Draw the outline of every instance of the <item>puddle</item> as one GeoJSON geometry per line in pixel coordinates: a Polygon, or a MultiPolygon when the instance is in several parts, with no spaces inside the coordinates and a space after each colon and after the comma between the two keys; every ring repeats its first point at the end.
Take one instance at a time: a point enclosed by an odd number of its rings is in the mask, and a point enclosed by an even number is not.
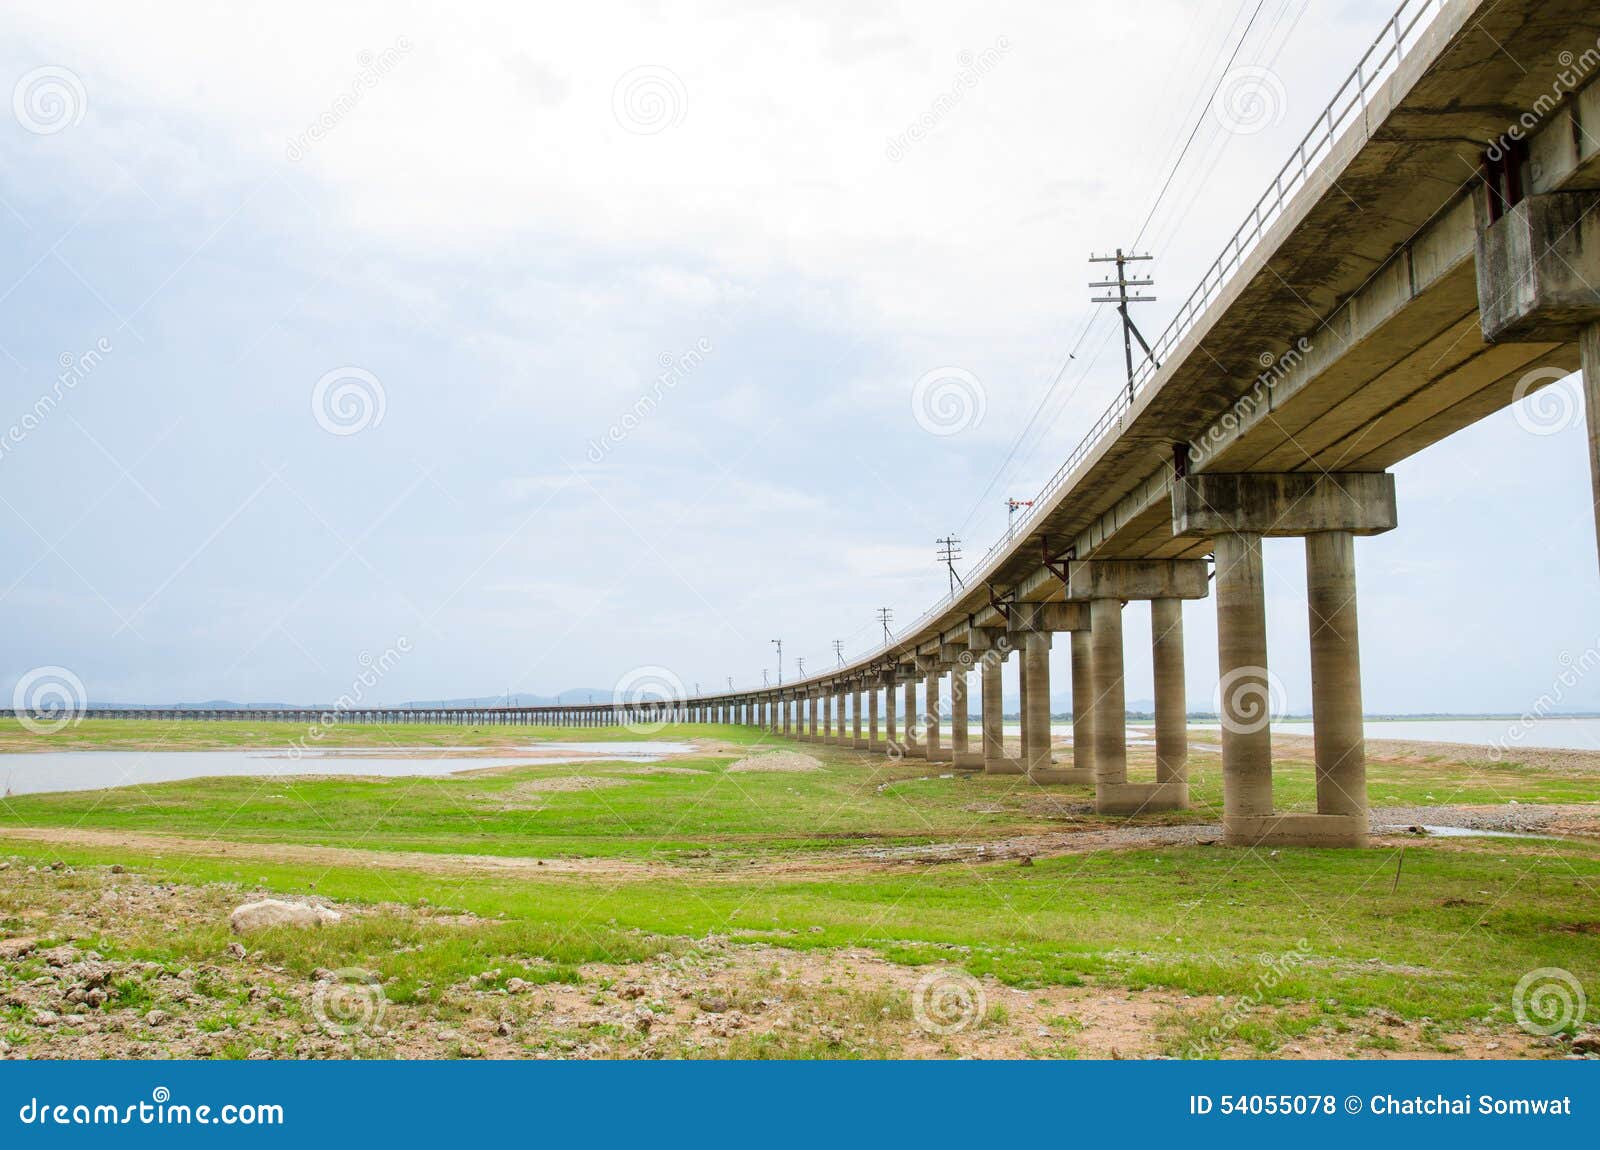
{"type": "Polygon", "coordinates": [[[316,749],[291,758],[289,748],[189,751],[80,751],[34,752],[0,755],[0,795],[17,795],[136,786],[211,777],[375,776],[380,777],[437,776],[509,766],[612,762],[647,763],[692,750],[692,744],[666,741],[542,743],[507,749],[417,747],[316,749]]]}

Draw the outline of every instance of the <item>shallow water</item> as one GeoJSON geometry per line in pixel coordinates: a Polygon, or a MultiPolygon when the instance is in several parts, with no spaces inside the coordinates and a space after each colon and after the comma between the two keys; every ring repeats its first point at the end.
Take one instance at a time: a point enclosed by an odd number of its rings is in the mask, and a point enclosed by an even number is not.
{"type": "MultiPolygon", "coordinates": [[[[1366,738],[1466,744],[1480,746],[1498,746],[1510,750],[1520,747],[1528,748],[1600,751],[1600,717],[1537,718],[1528,722],[1517,719],[1386,719],[1365,721],[1364,727],[1366,738]]],[[[1309,736],[1313,729],[1310,721],[1275,721],[1272,730],[1309,736]]],[[[1198,723],[1191,726],[1211,730],[1219,729],[1216,723],[1198,723]]]]}
{"type": "Polygon", "coordinates": [[[438,776],[510,765],[546,765],[609,761],[650,762],[692,749],[689,743],[657,741],[653,742],[542,743],[515,750],[563,752],[554,756],[532,758],[512,752],[468,757],[448,753],[470,748],[358,748],[318,750],[290,758],[287,748],[263,750],[144,751],[67,751],[0,755],[0,794],[17,795],[134,786],[216,776],[271,778],[293,776],[438,776]]]}

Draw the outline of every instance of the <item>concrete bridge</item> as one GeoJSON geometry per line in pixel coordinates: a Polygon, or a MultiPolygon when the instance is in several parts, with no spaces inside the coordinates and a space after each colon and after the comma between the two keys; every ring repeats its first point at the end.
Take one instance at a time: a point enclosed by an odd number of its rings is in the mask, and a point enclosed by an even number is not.
{"type": "MultiPolygon", "coordinates": [[[[1354,551],[1357,539],[1398,527],[1392,464],[1582,366],[1598,494],[1600,487],[1600,133],[1600,6],[1584,0],[1407,0],[1383,30],[1152,349],[1155,354],[1070,455],[1014,531],[981,558],[960,592],[936,604],[891,643],[842,667],[782,686],[700,697],[547,708],[339,711],[339,722],[593,723],[743,722],[789,738],[951,763],[953,769],[1024,775],[1036,783],[1092,786],[1097,811],[1123,814],[1188,805],[1182,600],[1214,597],[1218,616],[1225,838],[1233,844],[1362,845],[1368,832],[1354,551]],[[1305,538],[1318,809],[1309,815],[1274,810],[1262,538],[1305,538]],[[1133,602],[1149,604],[1154,640],[1156,763],[1152,778],[1129,778],[1121,613],[1133,602]],[[1049,735],[1050,654],[1056,635],[1068,636],[1075,731],[1070,761],[1055,761],[1049,735]],[[1001,682],[1013,665],[1021,700],[1021,755],[1007,756],[1001,737],[1001,682]],[[979,671],[981,724],[969,731],[969,672],[979,671]],[[948,739],[937,701],[949,675],[948,739]]],[[[226,712],[210,717],[319,719],[318,712],[226,712]]]]}

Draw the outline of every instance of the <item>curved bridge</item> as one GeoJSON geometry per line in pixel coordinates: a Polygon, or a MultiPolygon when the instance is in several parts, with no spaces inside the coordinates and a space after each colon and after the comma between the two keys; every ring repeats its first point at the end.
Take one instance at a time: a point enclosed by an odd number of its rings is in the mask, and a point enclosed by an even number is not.
{"type": "MultiPolygon", "coordinates": [[[[641,699],[569,708],[342,709],[339,721],[587,725],[692,721],[749,723],[789,737],[1094,788],[1096,810],[1117,814],[1184,807],[1188,801],[1181,600],[1212,596],[1217,603],[1225,837],[1232,844],[1361,845],[1367,836],[1367,809],[1354,552],[1357,538],[1397,528],[1392,464],[1583,366],[1592,453],[1600,439],[1600,84],[1600,8],[1581,0],[1405,0],[1153,347],[1154,354],[1038,495],[1028,516],[964,578],[967,589],[934,605],[892,642],[845,666],[782,686],[685,699],[641,699]],[[1262,539],[1273,535],[1305,538],[1317,782],[1316,814],[1274,811],[1262,539]],[[1147,601],[1153,618],[1157,748],[1154,778],[1128,778],[1121,613],[1133,601],[1147,601]],[[1056,634],[1070,635],[1074,738],[1070,762],[1054,761],[1049,738],[1050,650],[1056,634]],[[1007,757],[1001,738],[1001,675],[1014,654],[1022,704],[1021,756],[1007,757]],[[982,722],[976,741],[968,734],[968,671],[980,670],[982,722]],[[937,702],[947,674],[953,703],[947,746],[937,702]]],[[[288,718],[317,723],[320,711],[145,712],[142,717],[288,718]]]]}

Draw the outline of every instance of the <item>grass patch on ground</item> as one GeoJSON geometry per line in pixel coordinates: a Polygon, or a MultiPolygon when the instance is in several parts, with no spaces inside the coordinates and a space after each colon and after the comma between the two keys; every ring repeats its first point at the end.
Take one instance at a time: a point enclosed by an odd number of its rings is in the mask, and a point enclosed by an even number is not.
{"type": "MultiPolygon", "coordinates": [[[[146,921],[94,942],[109,956],[179,967],[216,960],[229,943],[225,906],[256,891],[323,897],[363,911],[318,932],[272,932],[252,938],[251,951],[297,975],[354,966],[377,971],[394,1003],[435,1003],[440,990],[492,970],[488,985],[574,983],[585,964],[639,962],[716,935],[800,952],[862,946],[902,966],[956,966],[1011,987],[1093,986],[1170,991],[1215,1000],[1170,1021],[1170,1051],[1194,1054],[1223,1019],[1233,1042],[1265,1055],[1313,1030],[1337,1029],[1380,1009],[1438,1029],[1441,1052],[1451,1030],[1472,1023],[1510,1025],[1512,987],[1526,971],[1558,966],[1589,987],[1600,986],[1600,846],[1584,842],[1486,839],[1417,843],[1399,863],[1399,849],[1254,851],[1202,846],[1144,847],[1008,862],[883,865],[855,848],[969,842],[1071,828],[1127,825],[1087,811],[1088,788],[1041,788],[1015,776],[950,776],[948,769],[806,744],[823,769],[797,773],[728,773],[733,752],[672,760],[670,774],[627,763],[536,764],[486,774],[395,778],[214,778],[106,791],[17,796],[0,803],[0,852],[19,856],[18,867],[121,865],[145,878],[214,890],[218,911],[200,925],[146,921]],[[294,855],[305,844],[472,855],[592,858],[673,865],[595,874],[432,872],[425,861],[398,867],[317,864],[294,855]],[[9,826],[178,834],[207,843],[193,851],[51,843],[6,835],[9,826]],[[781,864],[792,851],[839,864],[826,872],[786,873],[781,864]],[[231,842],[284,844],[269,861],[227,857],[231,842]],[[578,775],[613,786],[549,785],[578,775]],[[450,923],[432,921],[446,911],[472,918],[450,923]],[[1244,1000],[1252,1009],[1233,1018],[1228,1005],[1244,1000]]],[[[1375,764],[1370,771],[1375,804],[1590,802],[1594,779],[1516,765],[1375,764]]],[[[411,746],[469,744],[478,735],[520,743],[604,738],[597,730],[434,728],[350,729],[349,734],[411,746]]],[[[86,722],[46,739],[29,735],[29,749],[159,743],[159,724],[86,722]]],[[[283,745],[286,724],[178,724],[199,746],[283,745]]],[[[1221,809],[1216,755],[1196,751],[1191,775],[1195,810],[1143,822],[1216,821],[1221,809]]],[[[1292,757],[1276,764],[1275,795],[1283,810],[1312,808],[1312,765],[1292,757]]],[[[735,1043],[748,1058],[821,1053],[815,1035],[766,1036],[735,1043]]],[[[655,738],[713,738],[739,747],[795,745],[744,728],[673,728],[655,738]]],[[[35,930],[24,886],[0,885],[0,937],[35,930]]],[[[902,1019],[904,998],[863,996],[862,1019],[902,1019]]],[[[143,1005],[149,987],[126,979],[110,988],[120,1004],[143,1005]]],[[[203,1025],[225,1033],[241,1004],[219,1001],[203,1025]]],[[[1064,1018],[1048,1037],[1050,1051],[1069,1054],[1076,1023],[1064,1018]]],[[[1362,1031],[1366,1049],[1380,1053],[1388,1039],[1362,1031]]]]}

